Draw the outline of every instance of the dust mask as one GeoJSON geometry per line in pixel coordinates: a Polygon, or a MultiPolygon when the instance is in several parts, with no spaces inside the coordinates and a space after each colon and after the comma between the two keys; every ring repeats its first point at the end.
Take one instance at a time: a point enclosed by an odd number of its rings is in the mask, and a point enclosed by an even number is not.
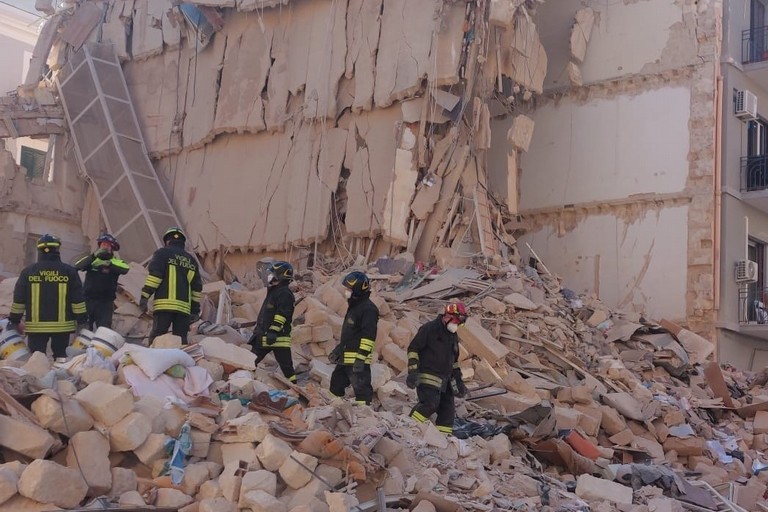
{"type": "Polygon", "coordinates": [[[275,278],[274,274],[270,273],[267,276],[267,283],[270,284],[274,281],[275,278]]]}
{"type": "Polygon", "coordinates": [[[345,289],[344,292],[344,296],[348,301],[352,296],[352,291],[348,289],[345,289]]]}
{"type": "Polygon", "coordinates": [[[455,323],[448,323],[446,327],[448,331],[452,333],[456,333],[458,329],[459,325],[455,323]]]}

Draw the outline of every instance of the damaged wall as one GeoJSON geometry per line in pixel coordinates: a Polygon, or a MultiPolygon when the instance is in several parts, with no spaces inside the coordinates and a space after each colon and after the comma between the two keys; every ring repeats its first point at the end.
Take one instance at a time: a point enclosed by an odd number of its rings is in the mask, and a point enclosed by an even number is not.
{"type": "MultiPolygon", "coordinates": [[[[587,2],[545,3],[538,10],[543,42],[550,57],[546,84],[550,91],[530,115],[537,124],[531,147],[521,158],[520,192],[521,212],[530,231],[522,240],[529,242],[550,269],[564,277],[566,285],[595,292],[612,306],[643,312],[655,317],[674,318],[711,337],[714,331],[713,193],[716,69],[719,41],[720,1],[641,0],[632,2],[587,2]],[[578,35],[584,27],[584,8],[594,11],[594,21],[583,58],[573,41],[584,41],[573,36],[569,46],[554,36],[570,24],[578,35]]],[[[494,129],[506,130],[509,121],[500,121],[494,129]]]]}

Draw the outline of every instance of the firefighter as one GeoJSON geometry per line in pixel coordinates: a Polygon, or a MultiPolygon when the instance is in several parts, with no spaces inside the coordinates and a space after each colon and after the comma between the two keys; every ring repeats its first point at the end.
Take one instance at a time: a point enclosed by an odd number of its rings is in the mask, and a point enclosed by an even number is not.
{"type": "Polygon", "coordinates": [[[370,281],[364,272],[355,271],[348,274],[342,282],[348,303],[348,309],[343,323],[340,342],[329,358],[336,366],[331,376],[330,387],[331,393],[340,397],[344,396],[346,388],[351,384],[355,394],[356,401],[370,405],[373,395],[371,380],[371,364],[379,314],[378,308],[370,299],[370,281]]]}
{"type": "Polygon", "coordinates": [[[38,261],[24,268],[15,284],[8,329],[18,331],[22,316],[26,316],[25,329],[28,339],[30,351],[46,353],[49,338],[55,362],[66,362],[66,349],[69,343],[70,334],[86,327],[86,308],[83,295],[83,287],[77,270],[72,266],[62,262],[60,256],[61,241],[53,235],[45,234],[37,240],[38,261]]]}
{"type": "Polygon", "coordinates": [[[148,300],[154,293],[153,314],[153,324],[149,339],[150,345],[156,337],[166,333],[172,325],[172,333],[182,338],[182,344],[186,345],[189,325],[199,319],[202,284],[197,262],[194,257],[185,250],[186,235],[179,227],[170,227],[163,236],[165,246],[155,251],[148,267],[149,273],[146,278],[139,306],[142,312],[146,312],[148,308],[148,300]]]}
{"type": "Polygon", "coordinates": [[[275,357],[285,377],[290,381],[295,383],[297,379],[292,361],[291,348],[291,330],[295,299],[289,286],[294,274],[293,268],[290,263],[283,261],[275,261],[267,268],[267,281],[268,291],[259,313],[256,326],[253,334],[249,341],[253,352],[257,356],[255,364],[258,365],[270,352],[274,352],[275,357]]]}
{"type": "Polygon", "coordinates": [[[117,240],[111,234],[105,233],[97,238],[98,249],[74,263],[77,269],[86,273],[84,283],[84,291],[88,321],[88,327],[91,331],[96,327],[104,327],[111,328],[115,300],[119,276],[128,273],[129,267],[126,262],[114,256],[115,252],[120,250],[120,246],[117,240]]]}
{"type": "Polygon", "coordinates": [[[455,411],[454,397],[462,397],[467,393],[458,363],[459,350],[457,328],[464,323],[467,317],[466,307],[461,302],[447,304],[443,313],[436,318],[422,325],[408,347],[408,374],[406,383],[409,388],[417,390],[418,402],[409,415],[420,422],[426,422],[432,414],[437,413],[435,423],[438,430],[446,434],[452,434],[455,411]]]}

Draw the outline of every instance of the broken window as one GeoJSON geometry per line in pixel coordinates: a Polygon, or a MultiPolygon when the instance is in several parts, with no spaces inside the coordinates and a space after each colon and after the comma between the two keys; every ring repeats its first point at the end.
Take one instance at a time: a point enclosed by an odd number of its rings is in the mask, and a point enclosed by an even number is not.
{"type": "Polygon", "coordinates": [[[37,178],[41,178],[44,176],[46,157],[47,153],[27,146],[22,146],[20,154],[20,164],[25,170],[27,180],[31,180],[37,178]]]}
{"type": "Polygon", "coordinates": [[[748,316],[748,322],[768,323],[768,295],[765,288],[765,265],[766,247],[764,243],[755,239],[750,238],[748,242],[748,259],[757,263],[758,271],[757,282],[746,284],[747,292],[748,316]]]}

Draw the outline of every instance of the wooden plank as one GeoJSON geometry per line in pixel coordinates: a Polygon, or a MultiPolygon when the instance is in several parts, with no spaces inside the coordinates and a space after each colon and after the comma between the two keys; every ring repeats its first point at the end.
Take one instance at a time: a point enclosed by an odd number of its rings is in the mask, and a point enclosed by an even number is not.
{"type": "Polygon", "coordinates": [[[711,362],[706,365],[704,372],[707,382],[716,397],[722,398],[723,403],[726,407],[733,408],[734,404],[720,368],[718,362],[711,362]]]}

